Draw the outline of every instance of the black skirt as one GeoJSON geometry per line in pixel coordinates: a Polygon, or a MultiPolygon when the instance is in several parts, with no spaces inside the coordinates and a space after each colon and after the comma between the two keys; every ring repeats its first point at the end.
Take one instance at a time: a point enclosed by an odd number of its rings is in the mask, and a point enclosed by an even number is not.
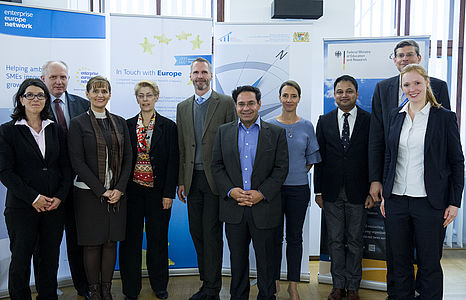
{"type": "Polygon", "coordinates": [[[90,190],[74,187],[74,205],[77,229],[77,235],[78,245],[88,246],[95,245],[101,245],[108,241],[121,241],[125,239],[126,225],[126,218],[127,204],[125,194],[119,200],[120,204],[118,209],[116,205],[109,205],[105,202],[101,202],[100,196],[99,198],[90,190]]]}

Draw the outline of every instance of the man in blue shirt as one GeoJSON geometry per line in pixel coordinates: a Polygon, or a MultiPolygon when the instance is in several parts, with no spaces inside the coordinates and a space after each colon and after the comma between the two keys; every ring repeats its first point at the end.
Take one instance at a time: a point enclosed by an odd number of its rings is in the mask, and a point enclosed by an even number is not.
{"type": "Polygon", "coordinates": [[[277,126],[265,122],[260,119],[258,113],[261,106],[261,92],[254,86],[241,86],[234,90],[232,94],[239,120],[219,126],[213,148],[212,159],[212,173],[220,196],[219,213],[220,220],[224,222],[230,253],[232,281],[230,289],[231,299],[249,299],[249,244],[252,239],[255,252],[257,276],[259,292],[258,299],[275,299],[274,260],[274,231],[282,222],[280,189],[288,174],[288,151],[285,130],[277,126]]]}

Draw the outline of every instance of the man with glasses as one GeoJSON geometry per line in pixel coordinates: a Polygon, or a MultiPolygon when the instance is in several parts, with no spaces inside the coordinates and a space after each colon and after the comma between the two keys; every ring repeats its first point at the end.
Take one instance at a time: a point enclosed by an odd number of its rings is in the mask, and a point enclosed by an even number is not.
{"type": "MultiPolygon", "coordinates": [[[[61,125],[62,129],[67,132],[71,119],[85,112],[89,109],[89,101],[79,96],[68,93],[67,90],[69,79],[68,67],[64,61],[48,61],[43,65],[41,79],[47,87],[51,95],[51,105],[54,121],[61,125]]],[[[83,252],[82,247],[77,245],[76,226],[73,204],[72,192],[69,192],[65,205],[65,226],[68,261],[74,286],[77,291],[78,295],[88,298],[88,286],[83,263],[83,252]]],[[[36,259],[33,264],[36,265],[36,259]]]]}
{"type": "MultiPolygon", "coordinates": [[[[388,133],[388,120],[390,112],[398,106],[402,106],[407,102],[407,98],[402,91],[401,86],[400,74],[377,83],[372,100],[372,109],[369,138],[369,181],[371,182],[370,193],[375,202],[380,202],[382,199],[382,185],[385,151],[385,143],[388,133]]],[[[393,60],[399,72],[408,64],[419,64],[421,61],[421,56],[419,50],[419,46],[415,40],[402,40],[395,46],[393,60]]],[[[430,84],[435,97],[438,103],[450,110],[450,105],[448,89],[446,82],[436,78],[430,77],[430,84]]],[[[392,293],[393,284],[391,280],[391,266],[392,260],[388,245],[386,247],[387,273],[387,285],[388,299],[394,299],[397,297],[392,293]]]]}

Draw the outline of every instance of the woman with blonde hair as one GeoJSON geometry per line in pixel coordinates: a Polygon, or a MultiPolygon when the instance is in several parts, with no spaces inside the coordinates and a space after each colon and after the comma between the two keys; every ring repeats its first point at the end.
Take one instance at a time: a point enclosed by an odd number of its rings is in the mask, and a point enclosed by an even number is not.
{"type": "Polygon", "coordinates": [[[393,257],[392,273],[393,277],[393,295],[395,299],[414,299],[414,283],[413,254],[415,247],[418,269],[423,273],[420,282],[420,293],[423,299],[442,299],[443,291],[443,275],[440,261],[446,226],[455,219],[461,203],[464,181],[464,161],[457,122],[455,113],[444,108],[438,104],[431,90],[427,73],[420,65],[412,64],[406,66],[401,73],[401,86],[408,99],[408,103],[390,113],[383,182],[383,199],[380,210],[386,219],[386,239],[393,257]]]}
{"type": "Polygon", "coordinates": [[[167,287],[169,278],[168,271],[168,229],[172,204],[175,197],[178,177],[178,166],[179,156],[178,149],[177,128],[175,123],[161,115],[155,109],[155,104],[159,97],[159,89],[154,81],[144,80],[135,85],[135,97],[141,111],[135,116],[127,120],[130,138],[133,151],[132,170],[127,189],[128,205],[126,232],[126,240],[120,244],[120,271],[123,287],[123,292],[127,299],[137,299],[141,289],[141,265],[143,230],[145,228],[147,244],[146,259],[150,285],[158,299],[164,299],[168,297],[167,287]]]}

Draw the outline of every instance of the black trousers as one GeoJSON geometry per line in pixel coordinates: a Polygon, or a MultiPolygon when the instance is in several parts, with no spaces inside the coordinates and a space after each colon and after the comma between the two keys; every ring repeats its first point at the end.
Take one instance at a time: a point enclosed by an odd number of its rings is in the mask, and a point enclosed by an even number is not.
{"type": "MultiPolygon", "coordinates": [[[[287,186],[283,185],[281,189],[282,211],[285,217],[284,221],[286,225],[286,248],[287,270],[287,280],[296,282],[300,282],[300,273],[303,248],[302,243],[303,227],[307,210],[310,197],[310,190],[308,185],[294,186],[287,186]]],[[[283,223],[277,228],[275,241],[276,267],[275,280],[279,280],[280,278],[282,254],[282,245],[284,232],[283,223]]]]}
{"type": "MultiPolygon", "coordinates": [[[[73,193],[69,192],[66,201],[64,204],[65,216],[64,222],[68,262],[73,283],[73,284],[79,295],[84,296],[88,290],[88,285],[83,262],[83,247],[77,244],[77,234],[73,200],[73,193]]],[[[37,272],[38,266],[38,249],[37,245],[33,255],[34,274],[37,279],[38,276],[37,272]]]]}
{"type": "Polygon", "coordinates": [[[334,202],[324,201],[324,212],[327,225],[328,241],[328,247],[331,258],[331,270],[333,285],[334,288],[353,290],[358,290],[362,276],[363,237],[363,233],[366,223],[366,211],[363,204],[354,204],[347,201],[346,195],[344,189],[342,188],[336,201],[334,202]]]}
{"type": "Polygon", "coordinates": [[[221,289],[222,282],[221,278],[223,243],[223,235],[222,224],[219,220],[219,196],[213,193],[206,179],[204,171],[194,171],[191,187],[187,200],[189,224],[189,229],[196,251],[200,276],[200,280],[203,281],[202,289],[205,294],[212,295],[218,295],[221,289]]]}
{"type": "Polygon", "coordinates": [[[37,277],[35,277],[35,283],[38,294],[37,299],[58,299],[57,294],[57,276],[59,257],[60,244],[63,236],[64,208],[61,204],[56,210],[38,213],[32,208],[6,208],[4,213],[10,242],[11,260],[9,269],[8,284],[8,288],[11,299],[26,300],[31,298],[31,293],[29,285],[31,269],[30,270],[32,256],[35,248],[37,252],[37,277]]]}
{"type": "Polygon", "coordinates": [[[443,274],[440,262],[445,229],[443,227],[443,218],[444,210],[433,209],[426,197],[415,197],[391,195],[389,199],[385,201],[386,221],[386,239],[392,256],[391,271],[392,288],[390,298],[395,299],[413,299],[415,283],[414,281],[413,254],[416,247],[418,269],[423,274],[419,281],[420,293],[423,299],[442,299],[443,291],[443,274]]]}
{"type": "Polygon", "coordinates": [[[249,245],[252,240],[255,253],[257,276],[257,283],[259,291],[257,298],[259,300],[272,300],[276,299],[275,294],[276,290],[275,285],[275,271],[276,267],[275,260],[275,240],[277,228],[267,229],[259,229],[255,226],[252,214],[252,208],[246,206],[242,220],[239,224],[235,224],[225,223],[225,229],[230,251],[231,273],[232,275],[230,288],[231,300],[245,300],[249,299],[250,282],[249,281],[249,245]]]}
{"type": "Polygon", "coordinates": [[[164,210],[162,203],[162,192],[130,182],[127,189],[127,197],[128,201],[127,208],[126,239],[120,243],[119,251],[119,257],[120,271],[124,294],[129,297],[137,297],[141,290],[141,272],[143,231],[145,223],[146,238],[147,242],[146,260],[151,288],[155,291],[159,291],[166,290],[169,278],[168,261],[168,232],[171,209],[164,210]]]}

